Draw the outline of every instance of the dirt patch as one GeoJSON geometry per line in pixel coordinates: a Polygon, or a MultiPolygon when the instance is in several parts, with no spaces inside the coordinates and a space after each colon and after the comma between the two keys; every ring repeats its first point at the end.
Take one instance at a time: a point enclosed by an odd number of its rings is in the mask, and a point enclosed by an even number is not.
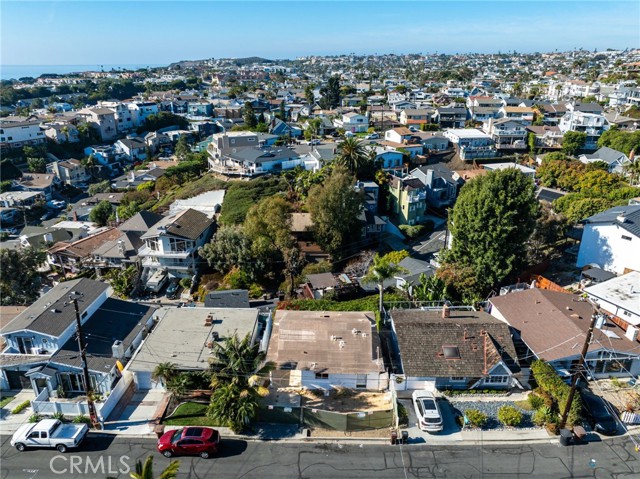
{"type": "Polygon", "coordinates": [[[621,413],[626,411],[640,413],[640,386],[632,386],[628,384],[627,379],[623,379],[618,381],[612,380],[597,380],[597,385],[591,383],[590,388],[595,394],[599,395],[613,405],[621,413]]]}
{"type": "Polygon", "coordinates": [[[390,438],[390,428],[385,428],[372,430],[358,431],[340,431],[328,429],[313,428],[311,432],[311,437],[322,438],[334,438],[338,439],[347,437],[352,438],[365,438],[369,439],[374,438],[390,438]]]}
{"type": "Polygon", "coordinates": [[[358,391],[344,388],[335,389],[328,391],[287,388],[283,390],[289,392],[294,392],[300,395],[302,400],[302,406],[306,407],[319,409],[327,411],[348,412],[357,411],[361,412],[365,411],[388,410],[393,407],[389,393],[382,393],[358,391]]]}

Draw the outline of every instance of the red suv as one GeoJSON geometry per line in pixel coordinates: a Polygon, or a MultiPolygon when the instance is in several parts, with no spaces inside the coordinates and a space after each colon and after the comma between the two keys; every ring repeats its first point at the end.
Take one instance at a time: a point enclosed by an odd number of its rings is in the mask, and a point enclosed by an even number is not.
{"type": "Polygon", "coordinates": [[[205,427],[189,427],[185,428],[169,431],[162,435],[158,441],[158,451],[168,458],[174,455],[199,455],[205,459],[218,452],[220,441],[220,436],[217,430],[205,427]]]}

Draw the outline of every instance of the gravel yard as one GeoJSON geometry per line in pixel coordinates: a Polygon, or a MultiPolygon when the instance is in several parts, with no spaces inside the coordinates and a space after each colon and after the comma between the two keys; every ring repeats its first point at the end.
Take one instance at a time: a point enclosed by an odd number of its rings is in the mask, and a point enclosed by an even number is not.
{"type": "Polygon", "coordinates": [[[506,401],[480,401],[456,400],[455,398],[450,400],[452,406],[463,414],[470,409],[476,409],[487,415],[488,419],[487,423],[484,429],[504,429],[505,427],[498,419],[498,411],[501,406],[512,406],[522,412],[523,420],[519,428],[538,428],[533,423],[531,419],[532,411],[525,410],[517,406],[514,402],[506,401]]]}

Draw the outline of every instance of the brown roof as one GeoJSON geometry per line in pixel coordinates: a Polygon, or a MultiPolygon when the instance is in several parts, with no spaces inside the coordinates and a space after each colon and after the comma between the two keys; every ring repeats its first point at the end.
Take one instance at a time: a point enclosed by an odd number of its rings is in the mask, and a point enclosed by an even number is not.
{"type": "Polygon", "coordinates": [[[45,188],[50,187],[55,178],[55,175],[51,173],[45,173],[41,174],[37,173],[28,173],[23,175],[19,182],[20,185],[31,188],[45,188]]]}
{"type": "Polygon", "coordinates": [[[512,112],[529,113],[533,113],[534,111],[532,108],[528,107],[509,106],[505,107],[504,107],[506,112],[512,112]]]}
{"type": "Polygon", "coordinates": [[[310,213],[292,213],[291,216],[292,221],[291,230],[293,232],[305,232],[309,230],[313,226],[313,222],[310,213]]]}
{"type": "MultiPolygon", "coordinates": [[[[497,317],[503,317],[511,326],[520,331],[522,339],[539,358],[550,361],[579,355],[589,327],[593,309],[590,304],[575,295],[536,288],[507,294],[489,299],[493,306],[492,314],[497,317]]],[[[611,323],[607,323],[603,328],[594,330],[594,339],[589,347],[589,351],[599,350],[604,347],[618,351],[628,351],[637,350],[637,344],[625,338],[623,329],[611,323]],[[614,333],[618,338],[612,337],[614,333]]]]}
{"type": "Polygon", "coordinates": [[[47,252],[50,254],[60,254],[82,258],[84,258],[92,254],[97,248],[110,241],[116,240],[122,235],[121,231],[115,228],[108,228],[108,229],[71,243],[57,243],[50,248],[47,252]]]}
{"type": "Polygon", "coordinates": [[[384,364],[382,358],[378,358],[380,341],[375,324],[375,315],[371,312],[336,312],[288,311],[282,310],[276,312],[266,360],[275,362],[279,369],[307,370],[333,374],[384,373],[384,364]],[[354,334],[354,328],[358,333],[354,334]]]}
{"type": "Polygon", "coordinates": [[[4,328],[7,324],[28,307],[24,306],[0,306],[0,329],[4,328]]]}
{"type": "Polygon", "coordinates": [[[408,136],[413,135],[413,132],[407,128],[405,127],[397,127],[392,130],[403,136],[410,135],[408,136]]]}
{"type": "Polygon", "coordinates": [[[449,377],[453,376],[478,377],[488,375],[491,369],[503,361],[512,372],[520,372],[516,362],[516,353],[508,325],[481,311],[467,311],[451,310],[449,319],[442,318],[441,311],[405,310],[392,310],[391,315],[396,333],[404,374],[413,377],[449,377]],[[459,352],[459,359],[446,359],[443,352],[444,346],[457,347],[459,352]]]}

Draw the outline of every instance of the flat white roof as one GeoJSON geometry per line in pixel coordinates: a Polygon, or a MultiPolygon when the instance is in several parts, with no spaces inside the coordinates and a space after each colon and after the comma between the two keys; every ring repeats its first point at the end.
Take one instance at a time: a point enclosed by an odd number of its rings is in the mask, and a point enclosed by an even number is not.
{"type": "Polygon", "coordinates": [[[225,195],[225,190],[212,190],[187,199],[180,199],[173,202],[170,206],[170,213],[174,214],[187,209],[194,209],[205,214],[211,219],[221,206],[225,195]]]}
{"type": "Polygon", "coordinates": [[[478,138],[492,138],[488,134],[481,131],[482,130],[476,129],[471,128],[469,129],[450,129],[443,132],[450,135],[455,136],[461,139],[478,138]]]}
{"type": "Polygon", "coordinates": [[[170,307],[159,309],[153,316],[160,318],[158,323],[142,344],[138,352],[128,367],[132,371],[152,372],[159,363],[166,362],[171,362],[180,370],[204,370],[209,367],[208,360],[211,355],[211,348],[207,345],[213,340],[213,332],[218,333],[219,341],[237,334],[240,338],[253,333],[256,327],[259,309],[170,307]],[[210,317],[211,321],[206,320],[210,317]]]}
{"type": "MultiPolygon", "coordinates": [[[[584,290],[589,296],[605,301],[636,315],[640,317],[640,272],[634,271],[598,284],[589,287],[584,290]]],[[[628,321],[632,324],[638,324],[640,321],[628,321]]],[[[631,318],[622,316],[623,319],[630,320],[631,318]]],[[[615,313],[615,311],[610,311],[610,313],[615,313]]]]}
{"type": "Polygon", "coordinates": [[[522,165],[514,163],[497,163],[495,164],[487,164],[483,165],[483,168],[489,170],[501,170],[511,168],[515,168],[523,172],[523,173],[534,174],[536,170],[532,168],[522,165]]]}

